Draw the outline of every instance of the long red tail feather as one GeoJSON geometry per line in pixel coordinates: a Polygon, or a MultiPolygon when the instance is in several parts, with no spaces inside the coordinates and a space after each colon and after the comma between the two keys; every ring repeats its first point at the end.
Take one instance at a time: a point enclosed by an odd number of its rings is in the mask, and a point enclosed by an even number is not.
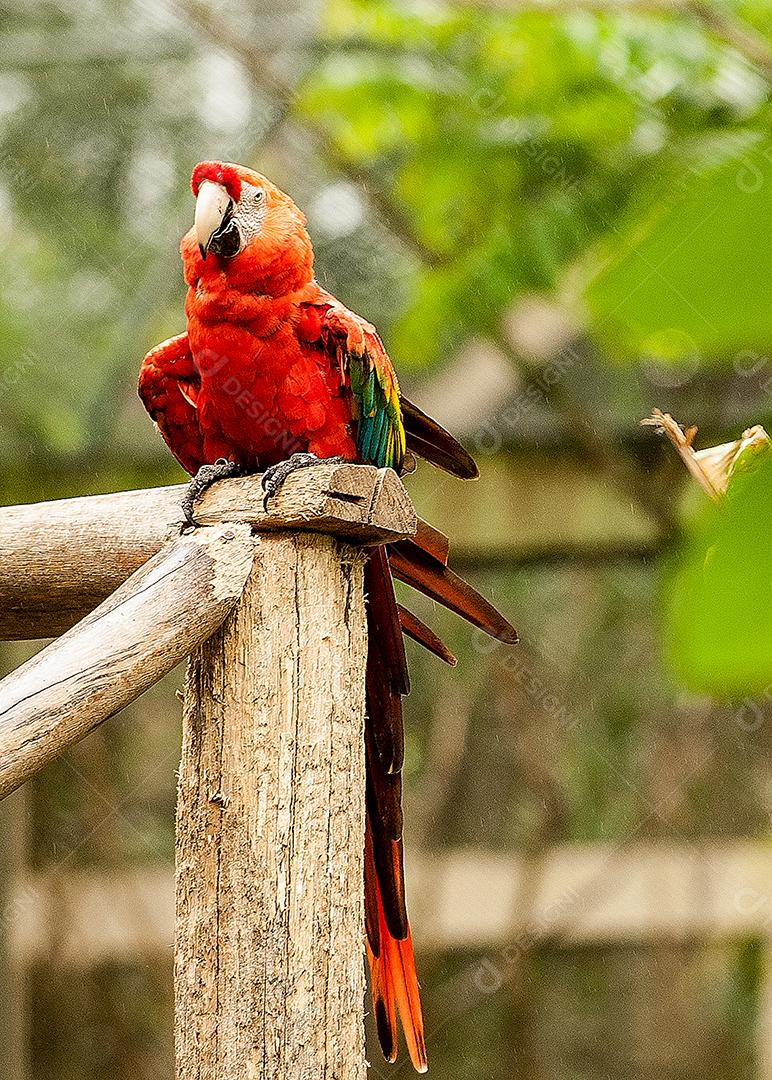
{"type": "Polygon", "coordinates": [[[447,567],[447,538],[423,521],[415,537],[384,548],[376,548],[368,561],[365,574],[369,636],[366,685],[367,828],[365,842],[365,920],[374,1012],[379,1041],[386,1059],[393,1062],[397,1054],[397,1020],[399,1016],[412,1063],[418,1072],[426,1071],[427,1063],[420,998],[405,900],[401,808],[404,741],[401,698],[410,689],[402,633],[409,635],[450,664],[456,660],[430,628],[396,602],[391,573],[500,640],[515,643],[517,632],[490,603],[447,567]]]}
{"type": "Polygon", "coordinates": [[[367,687],[368,709],[374,720],[370,727],[380,762],[388,773],[398,773],[402,766],[404,750],[401,697],[409,692],[409,680],[401,626],[388,559],[385,549],[381,547],[374,550],[365,568],[365,587],[368,599],[368,631],[367,687]]]}
{"type": "Polygon", "coordinates": [[[367,607],[369,633],[366,696],[367,827],[365,841],[365,920],[373,1002],[379,1040],[386,1059],[393,1062],[397,1052],[397,1018],[399,1014],[411,1061],[420,1073],[427,1068],[420,1000],[405,900],[402,842],[401,775],[403,739],[401,696],[407,683],[401,623],[386,553],[382,547],[373,552],[366,569],[367,607]]]}
{"type": "Polygon", "coordinates": [[[389,559],[393,575],[438,602],[495,638],[509,644],[517,644],[518,638],[516,630],[497,610],[492,604],[455,573],[412,540],[403,540],[390,546],[389,559]]]}

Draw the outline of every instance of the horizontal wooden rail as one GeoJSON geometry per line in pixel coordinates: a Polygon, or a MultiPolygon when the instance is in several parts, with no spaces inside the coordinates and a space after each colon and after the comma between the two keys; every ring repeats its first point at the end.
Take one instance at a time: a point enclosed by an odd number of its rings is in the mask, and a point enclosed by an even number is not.
{"type": "MultiPolygon", "coordinates": [[[[179,534],[182,523],[180,507],[185,490],[183,485],[0,508],[0,640],[52,637],[68,629],[114,591],[171,538],[179,534]]],[[[264,511],[259,476],[228,480],[215,484],[199,501],[195,517],[202,526],[227,522],[246,524],[261,532],[299,529],[325,532],[366,545],[398,539],[416,531],[415,513],[400,480],[391,470],[345,464],[326,464],[292,474],[264,511]]]]}
{"type": "MultiPolygon", "coordinates": [[[[440,855],[408,853],[413,927],[422,952],[461,950],[495,952],[549,943],[553,947],[648,946],[761,937],[772,942],[772,865],[767,844],[740,841],[690,846],[664,842],[615,848],[608,844],[567,845],[547,850],[536,867],[541,883],[526,906],[519,903],[523,881],[534,868],[516,855],[478,850],[453,850],[440,855]]],[[[138,963],[151,956],[168,957],[174,926],[174,892],[172,868],[140,868],[132,871],[62,870],[53,867],[16,882],[8,901],[6,919],[15,955],[27,963],[52,960],[77,969],[113,962],[138,963]]]]}

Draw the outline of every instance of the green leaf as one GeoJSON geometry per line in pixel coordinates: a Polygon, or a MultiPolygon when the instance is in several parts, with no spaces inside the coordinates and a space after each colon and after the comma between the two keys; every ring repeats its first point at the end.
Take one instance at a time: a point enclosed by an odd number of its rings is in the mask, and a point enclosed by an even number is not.
{"type": "Polygon", "coordinates": [[[772,276],[772,253],[767,226],[772,217],[772,141],[758,142],[719,165],[694,176],[685,170],[669,189],[650,194],[646,215],[631,216],[613,241],[618,255],[591,283],[585,295],[593,316],[595,333],[611,348],[631,356],[648,355],[665,360],[682,359],[686,354],[724,360],[743,350],[766,351],[772,343],[772,306],[768,284],[772,276]]]}
{"type": "Polygon", "coordinates": [[[707,506],[665,570],[665,603],[667,618],[667,647],[674,670],[693,689],[727,698],[764,693],[772,684],[772,462],[772,453],[765,453],[755,468],[735,474],[724,500],[707,506]]]}

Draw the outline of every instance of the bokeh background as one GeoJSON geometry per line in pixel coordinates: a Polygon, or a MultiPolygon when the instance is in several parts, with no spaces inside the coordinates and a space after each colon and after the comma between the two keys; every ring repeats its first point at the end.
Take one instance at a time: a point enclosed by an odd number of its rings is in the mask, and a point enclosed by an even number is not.
{"type": "MultiPolygon", "coordinates": [[[[454,563],[507,612],[523,634],[518,650],[489,646],[457,620],[421,606],[461,658],[454,672],[411,649],[414,690],[408,702],[407,831],[410,894],[435,1080],[772,1079],[772,854],[769,843],[772,670],[772,478],[761,467],[719,519],[669,446],[638,422],[656,406],[699,428],[698,445],[709,446],[771,419],[772,11],[768,0],[338,0],[309,4],[126,0],[0,0],[0,489],[6,504],[182,480],[134,395],[137,366],[148,347],[183,327],[178,241],[193,217],[187,177],[197,159],[219,157],[254,165],[292,193],[309,217],[321,283],[379,326],[410,396],[454,430],[478,457],[483,478],[467,486],[424,466],[408,483],[420,512],[452,535],[454,563]],[[709,548],[721,552],[708,583],[702,574],[709,548]]],[[[153,1080],[171,1076],[173,800],[179,741],[179,672],[77,747],[1,807],[0,1075],[6,1080],[153,1080]]],[[[406,1055],[388,1068],[372,1045],[373,1077],[409,1077],[406,1055]]],[[[6,671],[39,645],[3,645],[6,671]]]]}

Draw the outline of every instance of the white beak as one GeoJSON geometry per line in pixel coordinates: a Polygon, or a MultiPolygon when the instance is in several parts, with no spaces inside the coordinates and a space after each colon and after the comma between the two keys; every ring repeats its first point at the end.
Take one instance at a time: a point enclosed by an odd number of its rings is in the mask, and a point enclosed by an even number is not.
{"type": "Polygon", "coordinates": [[[223,186],[215,182],[206,180],[201,183],[197,197],[194,220],[194,226],[202,255],[205,259],[207,249],[214,233],[220,228],[231,201],[230,197],[223,186]]]}

